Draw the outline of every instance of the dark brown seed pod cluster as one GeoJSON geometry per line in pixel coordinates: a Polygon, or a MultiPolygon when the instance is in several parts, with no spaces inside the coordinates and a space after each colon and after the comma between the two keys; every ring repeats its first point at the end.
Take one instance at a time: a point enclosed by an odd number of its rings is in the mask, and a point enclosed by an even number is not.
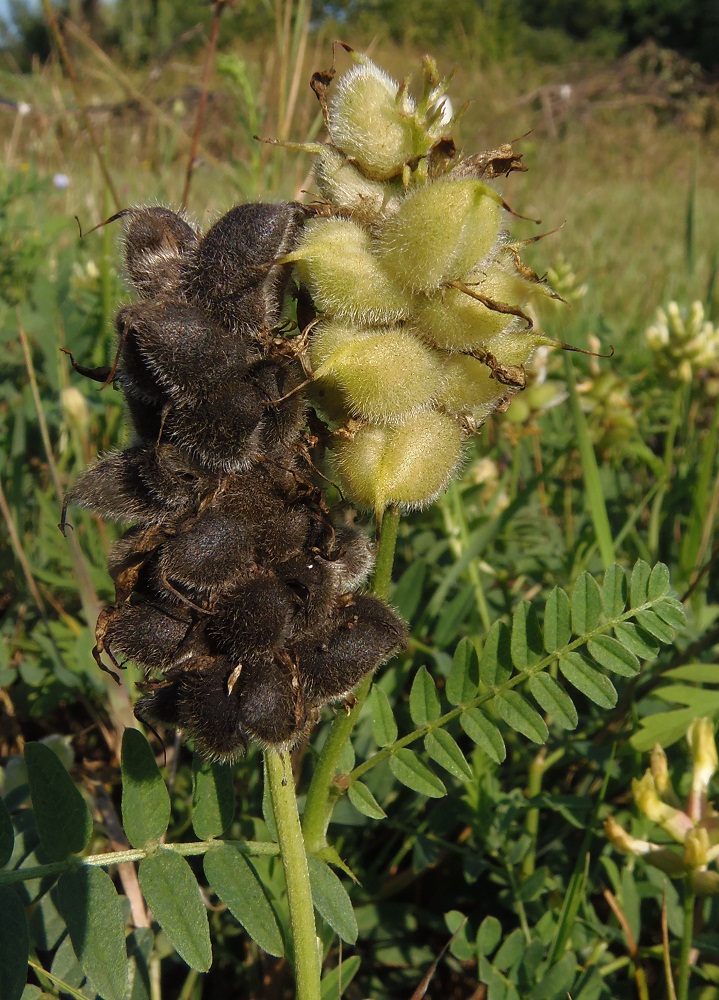
{"type": "Polygon", "coordinates": [[[144,722],[180,729],[202,754],[221,761],[235,758],[252,739],[263,745],[292,746],[307,732],[322,704],[345,698],[360,679],[405,644],[405,628],[394,612],[377,598],[355,592],[372,567],[372,548],[363,532],[330,512],[312,476],[302,395],[293,391],[302,381],[302,369],[276,333],[290,276],[288,265],[276,263],[294,248],[309,210],[295,203],[242,205],[231,210],[202,236],[178,215],[161,207],[125,210],[125,270],[138,299],[117,314],[118,351],[112,368],[97,370],[72,363],[79,372],[123,389],[134,434],[133,443],[123,451],[106,454],[83,473],[65,501],[131,526],[114,545],[108,562],[117,598],[98,618],[94,655],[101,666],[103,653],[117,668],[125,658],[142,665],[146,676],[135,714],[144,722]]]}

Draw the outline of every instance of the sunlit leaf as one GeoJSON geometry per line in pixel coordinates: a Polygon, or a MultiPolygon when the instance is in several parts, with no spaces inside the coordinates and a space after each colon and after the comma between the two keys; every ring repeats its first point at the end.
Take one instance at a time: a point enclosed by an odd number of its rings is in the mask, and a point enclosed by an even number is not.
{"type": "Polygon", "coordinates": [[[618,623],[614,626],[614,633],[619,642],[641,659],[649,660],[654,658],[658,652],[660,647],[655,638],[632,622],[626,621],[618,623]]]}
{"type": "Polygon", "coordinates": [[[123,733],[121,766],[122,782],[122,808],[123,826],[131,845],[136,848],[144,847],[152,841],[160,839],[167,829],[170,817],[170,801],[168,792],[156,763],[153,752],[147,740],[139,730],[129,728],[123,733]]]}
{"type": "Polygon", "coordinates": [[[644,630],[652,635],[664,644],[669,644],[673,642],[676,634],[675,629],[651,609],[636,612],[636,621],[644,630]]]}
{"type": "Polygon", "coordinates": [[[529,688],[532,695],[540,706],[552,719],[556,724],[567,730],[574,730],[578,723],[577,710],[569,696],[553,677],[545,672],[541,672],[530,677],[529,688]]]}
{"type": "Polygon", "coordinates": [[[545,608],[544,621],[544,644],[546,652],[551,653],[565,646],[569,643],[571,636],[570,604],[568,595],[560,587],[555,587],[550,594],[545,608]]]}
{"type": "Polygon", "coordinates": [[[667,566],[663,563],[659,562],[652,568],[649,579],[647,589],[647,595],[650,600],[654,601],[665,596],[668,592],[670,587],[670,575],[667,566]]]}
{"type": "Polygon", "coordinates": [[[407,748],[402,748],[390,757],[389,762],[390,769],[399,782],[413,790],[430,797],[443,797],[446,793],[446,789],[440,778],[411,750],[407,748]]]}
{"type": "Polygon", "coordinates": [[[192,825],[199,839],[208,840],[220,836],[229,826],[233,819],[235,808],[235,796],[232,775],[232,768],[228,765],[205,760],[195,754],[193,760],[192,825]]]}
{"type": "Polygon", "coordinates": [[[425,750],[431,759],[457,778],[464,780],[471,780],[473,772],[470,766],[456,741],[445,729],[438,729],[427,734],[424,741],[425,750]]]}
{"type": "Polygon", "coordinates": [[[479,666],[481,680],[489,687],[493,687],[502,683],[511,676],[513,668],[512,661],[510,631],[502,621],[495,621],[488,632],[480,657],[479,666]]]}
{"type": "Polygon", "coordinates": [[[602,588],[602,603],[604,614],[607,619],[614,619],[620,616],[626,608],[628,590],[625,570],[619,565],[615,563],[605,572],[602,588]]]}
{"type": "Polygon", "coordinates": [[[501,718],[514,730],[522,734],[534,742],[540,744],[546,742],[548,735],[547,725],[541,715],[516,691],[511,690],[497,696],[494,700],[493,704],[501,718]]]}
{"type": "Polygon", "coordinates": [[[460,716],[460,725],[473,742],[493,760],[498,763],[502,763],[506,757],[506,749],[502,735],[496,725],[478,708],[470,708],[460,716]]]}
{"type": "Polygon", "coordinates": [[[382,819],[386,818],[386,814],[374,797],[369,789],[361,782],[358,779],[350,784],[348,790],[348,797],[353,806],[362,814],[374,819],[382,819]]]}
{"type": "Polygon", "coordinates": [[[605,668],[623,676],[632,677],[640,670],[640,663],[637,657],[617,640],[607,635],[599,635],[587,643],[587,650],[590,656],[605,668]]]}
{"type": "Polygon", "coordinates": [[[445,693],[450,704],[454,705],[467,704],[477,693],[477,657],[475,645],[470,639],[465,637],[458,644],[452,661],[452,665],[447,679],[445,693]]]}
{"type": "Polygon", "coordinates": [[[284,954],[284,943],[276,915],[260,878],[250,860],[245,855],[228,846],[206,852],[203,865],[208,882],[231,913],[263,951],[279,958],[284,954]]]}
{"type": "Polygon", "coordinates": [[[576,581],[573,590],[571,607],[573,632],[579,636],[584,635],[594,630],[598,625],[602,609],[602,594],[599,586],[595,579],[587,572],[583,572],[576,581]]]}
{"type": "Polygon", "coordinates": [[[630,601],[632,609],[646,603],[648,596],[648,586],[651,573],[651,568],[644,560],[638,559],[633,567],[630,582],[630,601]]]}
{"type": "Polygon", "coordinates": [[[538,662],[541,658],[544,651],[542,633],[536,613],[529,602],[521,602],[514,611],[511,635],[511,655],[513,664],[518,670],[522,670],[538,662]]]}
{"type": "Polygon", "coordinates": [[[380,748],[395,742],[398,734],[397,726],[388,697],[379,685],[374,685],[368,698],[372,720],[372,728],[375,741],[380,748]]]}
{"type": "Polygon", "coordinates": [[[410,713],[413,723],[417,726],[421,726],[439,717],[441,711],[439,698],[435,683],[425,666],[421,666],[415,676],[410,693],[409,703],[410,713]]]}
{"type": "Polygon", "coordinates": [[[207,913],[203,903],[195,877],[187,861],[171,849],[160,849],[155,853],[147,856],[140,862],[138,875],[141,889],[157,921],[180,956],[190,967],[201,972],[207,972],[212,962],[212,954],[207,913]]]}
{"type": "Polygon", "coordinates": [[[616,704],[618,697],[616,690],[610,680],[578,654],[570,652],[559,659],[559,669],[567,680],[593,702],[603,708],[613,708],[616,704]]]}

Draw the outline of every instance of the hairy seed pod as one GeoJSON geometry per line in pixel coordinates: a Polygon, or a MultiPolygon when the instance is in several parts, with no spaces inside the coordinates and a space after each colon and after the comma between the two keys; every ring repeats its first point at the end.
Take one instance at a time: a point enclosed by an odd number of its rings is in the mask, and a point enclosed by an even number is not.
{"type": "Polygon", "coordinates": [[[460,280],[494,249],[499,235],[500,210],[499,197],[487,184],[474,180],[440,180],[418,189],[407,197],[399,208],[386,222],[377,238],[376,251],[379,259],[398,284],[413,292],[432,292],[451,280],[460,280]]]}
{"type": "Polygon", "coordinates": [[[345,398],[347,410],[353,415],[381,423],[396,422],[428,406],[437,392],[441,378],[441,357],[415,337],[409,329],[378,326],[364,332],[335,322],[324,322],[315,330],[310,351],[310,357],[316,379],[325,380],[339,387],[345,398]]]}
{"type": "Polygon", "coordinates": [[[367,177],[337,149],[329,145],[320,146],[313,168],[313,175],[321,196],[354,221],[371,226],[384,216],[392,213],[399,206],[403,193],[401,182],[397,181],[384,182],[367,177]]]}
{"type": "Polygon", "coordinates": [[[188,253],[198,244],[198,234],[181,216],[164,207],[146,207],[142,206],[124,210],[120,215],[125,222],[124,241],[126,274],[141,299],[150,299],[173,292],[180,286],[184,261],[188,253]]]}
{"type": "Polygon", "coordinates": [[[339,441],[335,450],[335,463],[340,472],[347,497],[358,505],[380,512],[391,502],[408,509],[427,506],[444,490],[454,474],[461,459],[461,435],[457,422],[450,416],[431,410],[420,413],[405,423],[387,427],[365,424],[358,429],[352,438],[339,441]]]}
{"type": "Polygon", "coordinates": [[[295,262],[299,279],[309,290],[318,311],[353,322],[361,326],[394,322],[405,317],[409,308],[406,298],[391,280],[372,252],[372,240],[368,232],[352,221],[337,219],[319,219],[308,224],[302,240],[296,250],[284,259],[288,262],[295,262]]]}

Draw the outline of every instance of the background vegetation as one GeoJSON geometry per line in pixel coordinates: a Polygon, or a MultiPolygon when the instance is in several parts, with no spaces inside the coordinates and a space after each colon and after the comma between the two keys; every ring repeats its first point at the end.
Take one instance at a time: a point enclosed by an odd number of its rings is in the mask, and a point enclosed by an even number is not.
{"type": "MultiPolygon", "coordinates": [[[[708,321],[718,322],[719,196],[716,186],[719,109],[716,85],[693,60],[711,60],[700,48],[717,28],[711,3],[570,5],[517,3],[453,4],[450,20],[430,5],[247,5],[225,12],[188,202],[189,213],[202,227],[236,201],[295,197],[310,184],[308,157],[253,141],[252,135],[303,140],[321,126],[307,80],[331,61],[330,42],[337,32],[401,79],[429,44],[444,71],[457,64],[452,99],[470,101],[459,135],[468,149],[489,148],[516,138],[529,172],[512,175],[501,188],[510,204],[556,233],[532,248],[532,263],[541,272],[551,267],[568,304],[541,317],[547,334],[576,345],[616,349],[612,359],[571,358],[574,377],[558,352],[545,362],[556,406],[528,393],[469,445],[464,477],[435,507],[401,522],[392,600],[413,627],[410,651],[383,670],[377,681],[404,733],[417,721],[409,693],[423,665],[444,691],[458,641],[466,636],[481,649],[493,622],[508,621],[523,600],[542,610],[555,585],[571,591],[584,570],[601,580],[606,546],[621,564],[666,562],[689,622],[663,651],[650,643],[640,675],[613,678],[617,694],[600,707],[579,695],[579,727],[568,733],[552,723],[545,747],[505,730],[508,758],[500,765],[459,730],[452,730],[469,760],[472,776],[443,774],[448,795],[435,799],[401,786],[387,766],[374,769],[370,789],[388,818],[371,819],[342,799],[329,837],[360,883],[350,889],[359,929],[356,976],[347,997],[408,997],[459,925],[428,992],[435,997],[663,997],[662,893],[675,957],[682,930],[681,894],[656,871],[621,859],[602,836],[601,820],[610,811],[640,836],[657,833],[631,806],[630,779],[642,773],[653,738],[667,741],[675,785],[686,791],[687,753],[679,739],[692,715],[719,714],[715,659],[718,578],[714,556],[718,487],[716,397],[719,367],[696,365],[687,384],[656,364],[643,334],[661,305],[702,301],[708,321]],[[559,940],[572,956],[568,977],[543,986],[543,969],[559,940]],[[650,44],[628,50],[646,37],[683,39],[687,58],[650,44]],[[594,449],[578,448],[586,432],[594,449]]],[[[113,351],[112,316],[125,297],[111,228],[80,240],[74,216],[87,228],[123,206],[145,203],[181,204],[198,105],[210,15],[200,4],[138,3],[73,6],[62,28],[68,60],[63,65],[44,22],[16,10],[20,39],[9,35],[0,69],[2,156],[0,194],[0,345],[6,377],[0,388],[0,446],[4,532],[0,538],[0,682],[4,685],[0,748],[6,763],[3,797],[18,806],[28,794],[20,757],[25,741],[53,738],[97,820],[91,852],[123,844],[118,821],[118,741],[132,720],[129,696],[98,671],[90,654],[96,608],[113,597],[104,559],[114,529],[78,512],[69,540],[57,531],[62,492],[94,454],[125,441],[121,397],[74,377],[61,346],[89,365],[103,364],[113,351]]],[[[204,979],[188,969],[161,937],[147,962],[154,997],[292,996],[287,961],[260,952],[213,897],[214,967],[204,979]]],[[[52,897],[38,883],[25,884],[33,943],[38,989],[70,996],[56,981],[92,996],[52,897]]],[[[267,841],[260,753],[254,748],[233,772],[238,807],[231,836],[267,841]]],[[[699,906],[692,997],[719,998],[719,909],[709,901],[699,906]]],[[[170,841],[190,840],[191,754],[169,746],[170,841]]],[[[358,764],[378,744],[378,731],[368,710],[353,740],[358,764]]],[[[263,883],[280,899],[282,872],[270,856],[255,860],[263,883]]],[[[17,861],[37,863],[30,833],[16,841],[17,861]]],[[[322,924],[330,967],[340,958],[336,933],[322,924]]],[[[300,789],[313,765],[309,749],[295,762],[300,789]]],[[[516,220],[514,233],[533,237],[537,227],[516,220]]],[[[137,956],[148,943],[134,931],[137,956]]]]}

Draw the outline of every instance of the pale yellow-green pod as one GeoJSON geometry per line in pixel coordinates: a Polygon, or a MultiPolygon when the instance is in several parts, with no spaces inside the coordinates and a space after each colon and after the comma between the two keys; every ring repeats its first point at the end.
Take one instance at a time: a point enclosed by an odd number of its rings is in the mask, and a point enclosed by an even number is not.
{"type": "Polygon", "coordinates": [[[295,263],[298,278],[308,289],[319,312],[349,320],[361,326],[390,323],[404,318],[408,312],[407,297],[394,283],[370,251],[372,243],[370,235],[360,226],[352,221],[340,219],[318,219],[310,222],[305,228],[302,239],[296,250],[282,259],[283,263],[295,263]]]}
{"type": "Polygon", "coordinates": [[[401,181],[384,181],[374,180],[364,175],[340,152],[332,146],[324,145],[320,150],[315,161],[314,170],[314,178],[321,195],[335,207],[351,215],[352,219],[368,225],[374,225],[383,214],[391,214],[398,206],[404,194],[401,181]]]}
{"type": "Polygon", "coordinates": [[[418,155],[427,152],[431,142],[416,121],[414,104],[406,91],[370,61],[362,56],[362,61],[339,78],[329,109],[328,129],[332,143],[348,157],[352,158],[366,176],[379,180],[385,180],[401,175],[404,165],[418,155]]]}
{"type": "Polygon", "coordinates": [[[434,501],[449,484],[461,460],[461,433],[455,418],[434,410],[426,410],[396,426],[362,425],[351,439],[339,440],[335,452],[335,464],[341,476],[347,498],[361,507],[373,509],[379,514],[391,503],[407,509],[422,507],[434,501]]]}
{"type": "Polygon", "coordinates": [[[443,368],[444,382],[435,399],[436,405],[453,414],[470,416],[478,424],[484,421],[507,395],[507,388],[492,377],[490,368],[482,362],[467,355],[455,354],[446,358],[443,368]]]}
{"type": "Polygon", "coordinates": [[[399,208],[387,221],[377,238],[376,251],[385,267],[400,285],[413,292],[432,292],[451,281],[462,279],[494,249],[498,239],[501,207],[499,198],[495,191],[483,182],[471,179],[454,181],[440,180],[419,188],[405,199],[399,208]]]}
{"type": "Polygon", "coordinates": [[[340,388],[344,396],[348,414],[379,423],[395,423],[430,405],[442,384],[442,357],[407,330],[394,327],[359,331],[335,322],[324,322],[315,331],[310,349],[310,358],[316,380],[326,380],[340,388]]]}
{"type": "Polygon", "coordinates": [[[553,345],[554,343],[547,338],[526,329],[508,329],[486,341],[486,348],[501,365],[518,366],[527,364],[531,359],[537,347],[544,345],[553,345]]]}

